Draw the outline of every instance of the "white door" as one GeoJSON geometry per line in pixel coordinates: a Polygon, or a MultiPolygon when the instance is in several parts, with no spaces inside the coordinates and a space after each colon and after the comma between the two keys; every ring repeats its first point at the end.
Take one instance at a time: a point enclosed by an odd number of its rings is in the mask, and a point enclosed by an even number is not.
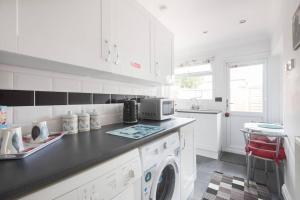
{"type": "Polygon", "coordinates": [[[0,50],[3,50],[12,52],[16,52],[17,48],[17,1],[15,0],[0,0],[0,50]]]}
{"type": "Polygon", "coordinates": [[[87,1],[83,0],[19,0],[19,47],[20,53],[32,56],[76,65],[89,67],[102,70],[108,70],[103,63],[101,52],[101,0],[91,0],[87,1]]]}
{"type": "Polygon", "coordinates": [[[132,0],[112,0],[113,12],[112,27],[113,45],[112,43],[113,61],[114,65],[112,69],[113,72],[135,77],[140,78],[149,78],[150,70],[150,16],[136,1],[132,0]]]}
{"type": "Polygon", "coordinates": [[[265,67],[266,65],[264,61],[256,61],[258,62],[240,63],[228,63],[227,68],[227,96],[227,111],[230,115],[226,118],[227,124],[226,151],[243,154],[245,145],[244,139],[240,129],[243,128],[243,124],[247,122],[261,122],[265,120],[265,114],[266,110],[265,101],[265,67]]]}
{"type": "Polygon", "coordinates": [[[153,66],[155,67],[152,67],[157,80],[163,83],[170,83],[172,74],[173,74],[173,34],[169,32],[169,30],[164,27],[161,23],[153,19],[152,25],[153,33],[152,31],[153,36],[152,37],[154,41],[154,51],[153,53],[154,57],[154,61],[153,66]]]}

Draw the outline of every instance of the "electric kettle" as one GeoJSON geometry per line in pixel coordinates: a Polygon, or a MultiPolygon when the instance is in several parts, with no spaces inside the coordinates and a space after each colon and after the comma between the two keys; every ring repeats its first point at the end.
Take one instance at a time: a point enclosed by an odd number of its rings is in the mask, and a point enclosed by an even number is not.
{"type": "Polygon", "coordinates": [[[133,124],[138,122],[138,105],[136,101],[137,100],[126,100],[124,101],[123,114],[123,122],[127,124],[133,124]]]}

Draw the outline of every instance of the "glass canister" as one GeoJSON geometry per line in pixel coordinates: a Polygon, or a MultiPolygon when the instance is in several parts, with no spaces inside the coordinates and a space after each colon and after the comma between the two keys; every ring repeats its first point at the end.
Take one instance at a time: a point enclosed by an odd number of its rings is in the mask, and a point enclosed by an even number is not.
{"type": "Polygon", "coordinates": [[[68,114],[62,117],[62,123],[63,131],[67,131],[70,134],[74,134],[78,133],[78,117],[77,115],[72,113],[72,111],[68,111],[68,114]]]}
{"type": "Polygon", "coordinates": [[[90,129],[92,130],[96,130],[101,128],[100,117],[100,115],[96,112],[95,108],[90,114],[90,129]]]}
{"type": "Polygon", "coordinates": [[[83,110],[82,111],[78,116],[78,128],[79,132],[83,132],[90,131],[90,115],[86,112],[83,110]]]}

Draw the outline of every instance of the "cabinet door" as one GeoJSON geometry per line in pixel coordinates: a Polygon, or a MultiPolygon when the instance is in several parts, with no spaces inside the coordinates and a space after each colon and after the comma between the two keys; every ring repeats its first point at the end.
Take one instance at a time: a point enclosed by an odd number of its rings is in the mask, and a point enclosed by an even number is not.
{"type": "Polygon", "coordinates": [[[191,188],[192,189],[193,188],[193,184],[195,180],[196,176],[196,162],[195,143],[195,139],[193,123],[186,126],[185,126],[180,129],[181,147],[181,183],[182,199],[187,199],[185,198],[189,195],[190,189],[191,188]]]}
{"type": "Polygon", "coordinates": [[[113,19],[113,31],[112,35],[114,39],[113,48],[113,63],[115,64],[112,70],[114,72],[119,73],[130,76],[146,79],[150,73],[150,17],[146,11],[134,0],[112,0],[114,4],[113,5],[114,10],[113,19]]]}
{"type": "Polygon", "coordinates": [[[12,52],[16,52],[17,50],[17,5],[16,0],[0,0],[0,50],[3,50],[12,52]]]}
{"type": "Polygon", "coordinates": [[[32,56],[81,66],[85,66],[98,69],[105,69],[101,57],[101,0],[91,0],[87,1],[83,0],[19,0],[19,45],[20,53],[32,56]]]}
{"type": "Polygon", "coordinates": [[[154,71],[155,75],[157,78],[157,80],[163,83],[170,83],[172,77],[173,71],[173,36],[163,25],[158,22],[154,22],[155,26],[153,27],[154,31],[154,71]]]}

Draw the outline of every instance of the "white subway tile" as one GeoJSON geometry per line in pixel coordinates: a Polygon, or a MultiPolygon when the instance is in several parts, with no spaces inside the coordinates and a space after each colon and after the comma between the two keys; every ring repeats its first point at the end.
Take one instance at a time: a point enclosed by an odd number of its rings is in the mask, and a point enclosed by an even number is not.
{"type": "Polygon", "coordinates": [[[69,110],[70,111],[71,111],[75,114],[77,114],[81,112],[82,108],[82,106],[80,105],[61,105],[57,106],[52,106],[53,113],[52,115],[53,119],[57,119],[62,117],[62,116],[67,114],[69,110]]]}
{"type": "Polygon", "coordinates": [[[104,125],[112,124],[121,123],[122,121],[122,116],[118,115],[103,115],[102,117],[101,115],[100,121],[101,119],[101,124],[104,125]]]}
{"type": "Polygon", "coordinates": [[[119,112],[119,105],[117,104],[107,104],[103,106],[102,114],[106,115],[107,114],[111,114],[109,115],[114,114],[120,113],[119,112]]]}
{"type": "Polygon", "coordinates": [[[32,124],[33,121],[41,121],[48,120],[52,118],[52,110],[51,106],[32,106],[28,107],[14,107],[13,110],[13,120],[14,124],[32,124]]]}
{"type": "Polygon", "coordinates": [[[81,90],[82,92],[93,93],[102,93],[103,91],[103,86],[101,82],[100,81],[90,80],[83,80],[81,84],[82,84],[82,88],[81,90]]]}
{"type": "Polygon", "coordinates": [[[47,121],[47,125],[49,130],[49,132],[58,132],[62,131],[62,121],[59,119],[53,119],[55,120],[51,120],[47,121]]]}
{"type": "Polygon", "coordinates": [[[27,74],[21,73],[14,73],[13,76],[13,85],[14,89],[27,90],[34,90],[51,91],[52,89],[52,80],[50,77],[34,75],[27,74]]]}
{"type": "Polygon", "coordinates": [[[120,87],[119,93],[122,94],[133,94],[133,90],[131,85],[121,84],[120,87]]]}
{"type": "Polygon", "coordinates": [[[80,80],[64,78],[53,78],[53,91],[73,92],[81,92],[81,82],[80,80]]]}
{"type": "Polygon", "coordinates": [[[13,89],[13,73],[8,71],[4,71],[0,70],[0,89],[13,89]]]}
{"type": "Polygon", "coordinates": [[[118,94],[120,93],[119,86],[117,84],[109,82],[105,82],[104,84],[103,82],[103,92],[107,94],[118,94]]]}
{"type": "Polygon", "coordinates": [[[124,104],[117,104],[117,111],[118,113],[122,113],[123,111],[124,104]]]}
{"type": "Polygon", "coordinates": [[[103,108],[107,105],[105,104],[94,104],[90,105],[90,104],[88,105],[82,105],[82,110],[86,111],[87,112],[92,112],[94,109],[97,113],[101,114],[103,112],[103,108]]]}

